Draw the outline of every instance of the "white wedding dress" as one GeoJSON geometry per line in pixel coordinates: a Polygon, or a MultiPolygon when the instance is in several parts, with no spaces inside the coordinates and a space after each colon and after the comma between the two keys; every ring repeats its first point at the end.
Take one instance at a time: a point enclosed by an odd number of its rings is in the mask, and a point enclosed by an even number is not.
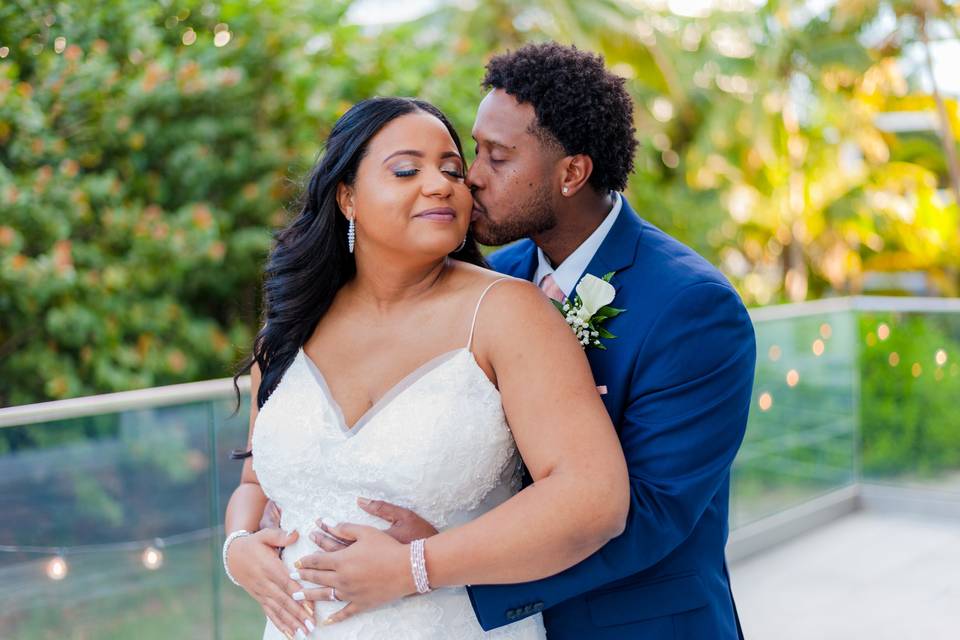
{"type": "MultiPolygon", "coordinates": [[[[413,510],[441,530],[464,523],[504,502],[519,489],[520,459],[504,415],[499,392],[478,365],[471,350],[476,314],[485,293],[502,278],[489,285],[478,301],[466,346],[435,357],[403,378],[348,430],[342,413],[318,367],[300,350],[256,418],[252,444],[253,465],[264,492],[281,507],[283,530],[298,529],[298,542],[284,550],[282,559],[292,572],[295,560],[320,549],[308,538],[319,518],[386,528],[388,524],[364,512],[355,504],[358,496],[385,500],[413,510]]],[[[318,624],[344,605],[338,602],[316,602],[317,629],[308,637],[328,639],[388,639],[402,640],[496,638],[521,640],[546,638],[539,614],[487,633],[478,625],[465,588],[442,588],[425,595],[409,597],[325,627],[318,624]]],[[[284,636],[268,619],[263,640],[284,640],[284,636]]]]}

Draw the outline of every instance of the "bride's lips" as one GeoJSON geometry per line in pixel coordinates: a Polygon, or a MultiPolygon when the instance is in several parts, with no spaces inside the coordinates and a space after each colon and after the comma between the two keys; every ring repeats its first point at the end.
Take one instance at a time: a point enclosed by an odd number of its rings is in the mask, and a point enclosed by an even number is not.
{"type": "Polygon", "coordinates": [[[430,209],[419,213],[414,216],[414,217],[443,222],[453,222],[456,218],[456,212],[451,208],[447,207],[430,209]]]}

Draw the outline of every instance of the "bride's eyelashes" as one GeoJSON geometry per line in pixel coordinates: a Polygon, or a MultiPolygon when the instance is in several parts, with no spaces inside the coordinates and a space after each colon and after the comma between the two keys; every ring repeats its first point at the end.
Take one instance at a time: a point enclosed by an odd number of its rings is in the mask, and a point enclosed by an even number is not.
{"type": "MultiPolygon", "coordinates": [[[[415,169],[394,170],[394,175],[399,178],[410,177],[417,175],[420,171],[420,169],[413,168],[415,169]]],[[[456,179],[461,180],[465,179],[465,173],[458,169],[444,169],[442,172],[456,179]]]]}

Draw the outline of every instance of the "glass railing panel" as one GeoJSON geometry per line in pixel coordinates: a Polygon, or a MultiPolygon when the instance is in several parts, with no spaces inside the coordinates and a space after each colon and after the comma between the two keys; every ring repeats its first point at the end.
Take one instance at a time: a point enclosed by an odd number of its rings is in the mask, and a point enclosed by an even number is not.
{"type": "Polygon", "coordinates": [[[861,363],[862,479],[867,482],[927,489],[960,494],[960,313],[932,313],[864,312],[860,318],[861,363]]]}
{"type": "MultiPolygon", "coordinates": [[[[227,502],[239,483],[242,462],[231,460],[230,455],[233,450],[243,450],[247,444],[249,417],[249,393],[242,396],[239,410],[235,412],[236,404],[234,398],[213,401],[216,430],[216,457],[217,467],[216,480],[219,524],[222,523],[227,502]]],[[[214,578],[218,582],[220,619],[223,639],[254,640],[262,637],[265,619],[262,609],[245,591],[229,582],[219,565],[219,557],[214,578]]],[[[218,543],[222,544],[222,536],[218,543]]]]}
{"type": "Polygon", "coordinates": [[[191,404],[130,411],[0,429],[0,589],[0,637],[7,639],[74,638],[215,638],[216,619],[214,573],[218,565],[215,502],[210,479],[212,456],[212,405],[206,401],[191,404]]]}
{"type": "Polygon", "coordinates": [[[755,321],[757,340],[757,367],[753,400],[745,439],[734,465],[731,504],[731,524],[736,527],[797,505],[823,494],[850,485],[854,480],[856,415],[856,324],[853,312],[843,311],[780,319],[755,321]]]}

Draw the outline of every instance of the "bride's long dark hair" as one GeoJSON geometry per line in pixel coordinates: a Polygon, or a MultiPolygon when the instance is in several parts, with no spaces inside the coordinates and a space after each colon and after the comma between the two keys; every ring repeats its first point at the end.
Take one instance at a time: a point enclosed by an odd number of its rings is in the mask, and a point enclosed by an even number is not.
{"type": "MultiPolygon", "coordinates": [[[[242,362],[233,380],[239,402],[238,377],[249,371],[255,361],[260,368],[261,380],[256,398],[257,408],[262,408],[300,348],[307,340],[331,305],[336,294],[356,273],[355,261],[347,246],[347,221],[335,200],[339,183],[354,184],[359,164],[365,154],[370,140],[387,124],[398,117],[419,111],[433,115],[445,125],[462,158],[463,152],[459,136],[446,116],[430,103],[412,98],[378,97],[360,102],[348,110],[335,124],[305,187],[297,216],[287,227],[275,233],[273,246],[265,267],[263,324],[254,341],[252,353],[242,362]]],[[[449,255],[454,258],[482,266],[487,266],[471,232],[467,233],[466,245],[449,255]]],[[[249,451],[234,457],[248,457],[249,451]]]]}

